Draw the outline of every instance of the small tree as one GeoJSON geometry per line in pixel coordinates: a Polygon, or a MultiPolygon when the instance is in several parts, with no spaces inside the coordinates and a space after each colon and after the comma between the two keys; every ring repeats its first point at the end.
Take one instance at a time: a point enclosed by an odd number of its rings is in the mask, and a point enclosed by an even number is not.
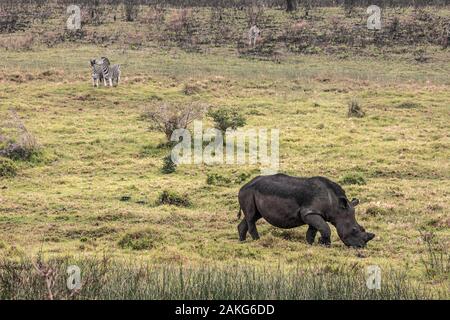
{"type": "Polygon", "coordinates": [[[149,121],[151,128],[164,133],[168,143],[170,142],[171,136],[174,130],[179,129],[186,129],[189,124],[193,121],[200,118],[205,113],[206,106],[195,103],[190,103],[182,105],[177,105],[170,103],[165,103],[165,102],[158,105],[154,105],[146,108],[144,112],[143,117],[149,121]]]}
{"type": "Polygon", "coordinates": [[[221,108],[216,110],[212,110],[207,114],[215,121],[215,128],[219,130],[224,134],[229,128],[234,130],[245,125],[246,121],[243,115],[239,114],[237,110],[221,108]]]}
{"type": "Polygon", "coordinates": [[[172,161],[171,154],[167,154],[163,159],[163,167],[161,168],[161,172],[165,174],[169,174],[175,172],[176,170],[177,165],[172,161]]]}

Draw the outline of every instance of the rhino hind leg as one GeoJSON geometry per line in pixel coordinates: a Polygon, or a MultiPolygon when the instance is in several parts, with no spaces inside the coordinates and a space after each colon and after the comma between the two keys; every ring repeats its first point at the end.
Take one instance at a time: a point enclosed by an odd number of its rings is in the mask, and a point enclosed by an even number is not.
{"type": "Polygon", "coordinates": [[[251,221],[247,220],[248,228],[248,230],[253,239],[254,240],[258,240],[260,237],[256,227],[256,222],[258,219],[259,218],[254,219],[250,220],[251,221]]]}
{"type": "Polygon", "coordinates": [[[239,223],[238,227],[239,237],[240,241],[244,241],[246,240],[246,236],[248,231],[248,225],[246,220],[245,218],[239,223]]]}
{"type": "Polygon", "coordinates": [[[306,236],[307,243],[311,245],[313,244],[318,230],[315,227],[311,226],[310,225],[307,231],[306,236]]]}
{"type": "MultiPolygon", "coordinates": [[[[259,239],[259,235],[256,226],[256,222],[261,216],[256,207],[253,194],[248,192],[240,193],[239,198],[240,206],[244,214],[244,219],[247,224],[247,229],[253,239],[255,240],[259,239]]],[[[244,231],[244,227],[243,226],[239,229],[240,237],[241,239],[241,230],[244,231]]],[[[241,224],[243,225],[243,222],[241,222],[241,224]]]]}

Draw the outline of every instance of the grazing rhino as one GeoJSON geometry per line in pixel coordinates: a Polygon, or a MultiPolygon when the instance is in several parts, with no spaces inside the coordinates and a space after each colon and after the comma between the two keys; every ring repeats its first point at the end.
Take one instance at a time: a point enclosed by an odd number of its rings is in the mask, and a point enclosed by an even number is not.
{"type": "Polygon", "coordinates": [[[239,237],[241,241],[245,240],[248,231],[254,240],[259,239],[259,235],[255,224],[258,219],[263,218],[274,226],[285,229],[297,227],[305,224],[309,225],[306,235],[306,239],[309,244],[313,243],[318,230],[321,235],[319,243],[327,246],[331,244],[330,236],[331,232],[328,222],[334,225],[340,238],[349,247],[364,247],[375,235],[367,232],[356,221],[354,208],[360,201],[356,199],[348,201],[345,192],[339,185],[324,177],[301,178],[280,174],[265,176],[259,176],[255,178],[241,188],[238,195],[240,207],[238,218],[239,219],[243,210],[245,217],[238,226],[239,237]]]}

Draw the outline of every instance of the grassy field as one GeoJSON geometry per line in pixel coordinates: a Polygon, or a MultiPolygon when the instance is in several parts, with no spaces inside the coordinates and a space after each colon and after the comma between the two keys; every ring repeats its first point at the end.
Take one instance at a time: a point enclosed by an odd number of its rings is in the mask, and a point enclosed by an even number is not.
{"type": "MultiPolygon", "coordinates": [[[[134,50],[124,50],[116,47],[102,48],[92,45],[65,45],[52,48],[38,48],[26,52],[0,51],[0,120],[8,119],[8,108],[14,108],[42,146],[42,154],[33,161],[16,161],[19,173],[14,177],[0,177],[0,256],[17,259],[34,256],[40,252],[46,258],[69,257],[90,257],[105,253],[112,258],[126,261],[135,259],[154,265],[214,266],[247,265],[268,269],[281,266],[287,270],[306,267],[335,270],[345,265],[360,270],[369,265],[380,265],[383,270],[401,271],[410,280],[437,292],[448,286],[448,255],[450,231],[450,134],[450,57],[447,50],[431,47],[427,50],[432,59],[426,63],[417,63],[410,54],[362,56],[350,54],[344,59],[331,55],[287,55],[280,63],[240,58],[232,47],[213,48],[206,53],[189,53],[176,48],[161,49],[157,46],[134,50]],[[141,115],[146,106],[165,101],[180,104],[197,101],[217,107],[236,107],[247,119],[246,128],[276,128],[280,130],[280,171],[297,176],[323,175],[343,184],[349,198],[356,197],[362,201],[357,210],[357,221],[377,236],[364,250],[347,249],[333,230],[332,247],[310,246],[305,241],[306,227],[289,230],[276,229],[263,221],[258,222],[261,240],[238,243],[236,214],[238,210],[237,193],[243,182],[224,185],[206,184],[208,174],[218,174],[233,181],[243,173],[253,177],[259,175],[259,167],[250,165],[228,166],[182,165],[172,174],[161,173],[162,158],[170,151],[157,146],[165,140],[163,134],[150,130],[141,115]],[[117,88],[91,88],[89,58],[103,56],[123,65],[123,83],[117,88]],[[188,196],[192,203],[190,207],[157,205],[156,200],[164,189],[188,196]],[[423,238],[432,236],[444,257],[436,272],[426,272],[430,265],[429,252],[423,238]],[[362,118],[347,118],[347,105],[353,99],[357,99],[367,115],[362,118]],[[185,95],[185,85],[195,86],[195,94],[185,95]]],[[[213,123],[205,115],[203,127],[212,127],[213,123]]],[[[291,298],[296,296],[284,293],[274,297],[291,298]]],[[[192,294],[203,298],[211,295],[192,294]]]]}

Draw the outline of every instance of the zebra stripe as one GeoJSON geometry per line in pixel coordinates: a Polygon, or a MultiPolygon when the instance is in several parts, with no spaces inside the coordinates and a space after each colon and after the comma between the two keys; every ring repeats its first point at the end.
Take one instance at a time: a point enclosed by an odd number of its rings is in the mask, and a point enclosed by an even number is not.
{"type": "Polygon", "coordinates": [[[108,80],[110,86],[113,86],[113,82],[115,82],[118,86],[120,79],[120,65],[113,65],[111,66],[108,58],[104,57],[101,58],[102,64],[102,68],[103,78],[105,86],[107,86],[107,82],[108,80]]]}
{"type": "Polygon", "coordinates": [[[102,68],[100,64],[97,64],[97,61],[94,59],[93,58],[90,62],[92,70],[92,75],[93,85],[94,87],[98,86],[100,81],[103,81],[103,73],[102,68]]]}
{"type": "Polygon", "coordinates": [[[115,82],[117,86],[118,85],[120,81],[120,77],[121,73],[120,69],[120,65],[114,65],[110,68],[112,81],[114,84],[115,82]]]}

